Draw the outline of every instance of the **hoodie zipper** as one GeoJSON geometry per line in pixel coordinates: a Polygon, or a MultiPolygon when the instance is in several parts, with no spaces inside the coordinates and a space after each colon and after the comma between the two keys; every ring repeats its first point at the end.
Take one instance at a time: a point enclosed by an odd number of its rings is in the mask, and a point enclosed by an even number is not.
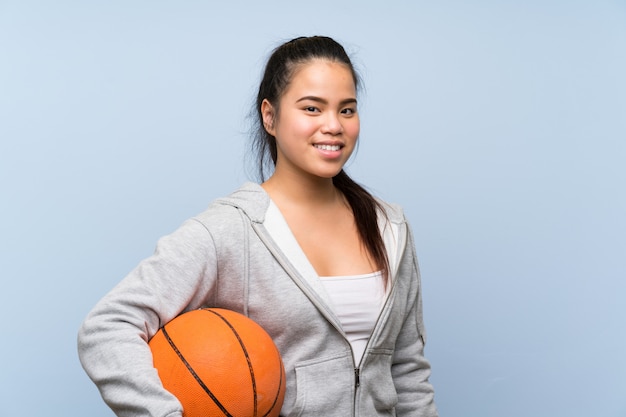
{"type": "MultiPolygon", "coordinates": [[[[360,372],[364,359],[368,355],[367,351],[372,342],[372,339],[374,334],[378,328],[383,316],[386,312],[394,291],[395,287],[395,280],[394,280],[388,294],[387,294],[386,298],[371,334],[369,337],[361,358],[358,365],[354,369],[354,379],[355,377],[353,404],[353,415],[357,416],[357,395],[361,384],[360,377],[360,372]]],[[[350,346],[352,351],[351,344],[350,346]]],[[[354,352],[353,357],[354,359],[354,352]]]]}

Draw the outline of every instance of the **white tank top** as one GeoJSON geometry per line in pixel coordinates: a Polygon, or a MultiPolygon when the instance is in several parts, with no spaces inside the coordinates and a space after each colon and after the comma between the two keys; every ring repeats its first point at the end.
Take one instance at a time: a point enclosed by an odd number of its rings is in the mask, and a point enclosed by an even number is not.
{"type": "Polygon", "coordinates": [[[378,271],[373,273],[351,276],[341,276],[319,277],[332,301],[332,306],[342,325],[344,331],[352,347],[356,364],[358,365],[377,320],[385,297],[382,272],[378,271]]]}

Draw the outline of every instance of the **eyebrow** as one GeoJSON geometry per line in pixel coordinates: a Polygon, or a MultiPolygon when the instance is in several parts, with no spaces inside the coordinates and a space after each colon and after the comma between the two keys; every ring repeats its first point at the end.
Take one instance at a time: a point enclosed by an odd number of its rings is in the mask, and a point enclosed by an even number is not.
{"type": "MultiPolygon", "coordinates": [[[[317,102],[323,104],[328,104],[328,101],[322,98],[315,96],[304,96],[297,100],[296,103],[298,103],[302,101],[312,101],[317,102]]],[[[356,105],[357,101],[356,98],[348,98],[341,101],[340,100],[340,105],[344,106],[343,105],[355,103],[356,105]]]]}

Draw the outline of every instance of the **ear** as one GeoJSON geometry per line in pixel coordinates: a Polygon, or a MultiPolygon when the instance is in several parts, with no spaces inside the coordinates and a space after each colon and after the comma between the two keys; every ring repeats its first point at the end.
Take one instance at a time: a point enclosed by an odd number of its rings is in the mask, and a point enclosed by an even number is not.
{"type": "Polygon", "coordinates": [[[263,123],[265,129],[270,135],[275,136],[275,130],[274,126],[275,116],[275,110],[271,103],[266,99],[264,99],[261,105],[261,112],[263,123]]]}

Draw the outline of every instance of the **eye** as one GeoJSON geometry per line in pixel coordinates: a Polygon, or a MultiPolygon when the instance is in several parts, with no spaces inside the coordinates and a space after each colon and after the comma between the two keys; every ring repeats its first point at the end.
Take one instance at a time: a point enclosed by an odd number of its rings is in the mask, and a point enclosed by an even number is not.
{"type": "Polygon", "coordinates": [[[313,106],[306,106],[305,108],[304,106],[304,111],[313,113],[318,112],[319,112],[319,109],[313,106]]]}
{"type": "Polygon", "coordinates": [[[342,114],[351,116],[352,115],[356,114],[356,108],[344,108],[346,109],[342,109],[341,112],[342,114]]]}

